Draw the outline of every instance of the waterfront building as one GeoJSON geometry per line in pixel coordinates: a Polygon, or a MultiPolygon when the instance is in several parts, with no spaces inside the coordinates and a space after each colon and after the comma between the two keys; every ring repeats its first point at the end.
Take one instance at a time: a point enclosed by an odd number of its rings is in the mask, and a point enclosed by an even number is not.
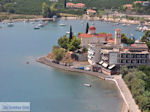
{"type": "Polygon", "coordinates": [[[124,65],[130,67],[138,67],[141,65],[148,65],[149,63],[149,53],[148,48],[146,44],[147,43],[137,41],[129,46],[124,47],[121,43],[121,29],[116,29],[115,32],[115,39],[107,39],[106,43],[100,43],[94,44],[96,43],[90,44],[89,43],[88,54],[88,62],[93,66],[97,65],[100,66],[102,72],[106,74],[110,75],[114,74],[119,73],[118,68],[119,68],[124,65]],[[112,41],[107,41],[110,40],[112,41]]]}
{"type": "Polygon", "coordinates": [[[94,26],[90,26],[88,30],[88,33],[83,34],[82,32],[78,37],[81,41],[81,45],[82,47],[86,47],[87,48],[89,44],[96,43],[94,44],[106,43],[106,42],[108,38],[111,39],[112,38],[112,34],[108,33],[109,34],[103,33],[98,33],[100,34],[96,33],[96,28],[94,26]]]}

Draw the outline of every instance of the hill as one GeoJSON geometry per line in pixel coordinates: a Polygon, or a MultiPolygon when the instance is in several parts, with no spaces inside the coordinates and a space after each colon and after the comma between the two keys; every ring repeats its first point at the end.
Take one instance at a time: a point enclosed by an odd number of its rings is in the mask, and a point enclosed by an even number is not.
{"type": "MultiPolygon", "coordinates": [[[[40,15],[41,13],[41,6],[43,2],[45,2],[49,5],[50,5],[54,2],[50,2],[50,0],[1,0],[0,3],[0,11],[5,11],[6,13],[6,11],[11,13],[24,14],[31,14],[40,15]]],[[[96,9],[112,9],[110,8],[116,9],[122,5],[127,3],[131,3],[136,0],[74,0],[71,2],[77,3],[82,2],[80,3],[85,3],[87,8],[92,8],[94,7],[96,9]]],[[[74,12],[78,14],[78,13],[80,14],[84,13],[84,10],[78,10],[74,11],[66,9],[64,9],[64,0],[59,0],[57,3],[56,7],[58,10],[58,12],[65,12],[70,13],[74,12]]],[[[69,1],[70,0],[66,1],[69,2],[69,1]]]]}

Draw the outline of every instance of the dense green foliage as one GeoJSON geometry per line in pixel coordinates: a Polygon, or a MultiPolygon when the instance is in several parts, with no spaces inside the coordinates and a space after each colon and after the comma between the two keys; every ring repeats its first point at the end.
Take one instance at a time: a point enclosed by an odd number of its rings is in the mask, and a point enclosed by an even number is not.
{"type": "Polygon", "coordinates": [[[63,48],[69,51],[74,51],[78,49],[80,49],[80,43],[81,43],[79,39],[77,39],[74,35],[71,40],[70,40],[66,35],[58,39],[58,45],[63,48]]]}
{"type": "Polygon", "coordinates": [[[150,31],[146,31],[142,37],[141,40],[142,42],[146,42],[147,45],[150,50],[150,31]]]}
{"type": "Polygon", "coordinates": [[[141,66],[137,69],[129,69],[126,67],[122,67],[120,71],[123,76],[123,78],[126,83],[131,91],[132,94],[136,102],[139,106],[142,111],[145,112],[150,112],[150,67],[146,66],[142,65],[144,66],[141,66]]]}
{"type": "Polygon", "coordinates": [[[133,44],[135,40],[134,38],[132,39],[128,38],[125,34],[121,34],[121,42],[128,45],[131,44],[133,44]]]}
{"type": "MultiPolygon", "coordinates": [[[[13,13],[24,14],[33,14],[38,15],[42,13],[41,8],[42,3],[45,2],[48,6],[53,4],[55,2],[52,2],[48,0],[0,0],[0,11],[5,11],[13,13]]],[[[87,8],[93,8],[97,10],[101,9],[105,9],[105,8],[109,9],[114,8],[114,9],[118,8],[122,5],[126,3],[131,3],[135,0],[93,0],[95,1],[89,0],[77,0],[79,1],[75,1],[73,2],[80,3],[78,2],[85,3],[87,8]]],[[[64,8],[64,3],[65,1],[63,0],[59,0],[59,2],[56,2],[56,6],[57,12],[66,13],[76,14],[80,15],[84,13],[85,13],[84,9],[76,9],[76,10],[64,8]]],[[[67,1],[65,2],[69,2],[69,0],[65,0],[67,1]]]]}
{"type": "Polygon", "coordinates": [[[147,7],[143,6],[141,5],[143,4],[138,4],[140,3],[136,4],[133,4],[133,11],[140,14],[150,14],[150,6],[145,6],[147,7]]]}
{"type": "Polygon", "coordinates": [[[61,61],[63,57],[65,54],[65,50],[64,49],[57,46],[53,46],[52,52],[54,55],[55,60],[60,61],[61,61]]]}

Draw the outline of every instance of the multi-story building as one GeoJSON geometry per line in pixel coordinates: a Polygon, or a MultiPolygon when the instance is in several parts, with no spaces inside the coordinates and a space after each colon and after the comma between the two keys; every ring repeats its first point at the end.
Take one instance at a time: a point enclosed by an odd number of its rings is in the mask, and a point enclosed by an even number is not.
{"type": "Polygon", "coordinates": [[[137,41],[133,44],[129,45],[131,46],[123,47],[123,45],[121,43],[121,29],[116,29],[115,32],[115,39],[110,43],[109,44],[106,40],[107,43],[91,44],[89,44],[88,59],[89,63],[92,65],[94,65],[99,64],[101,67],[103,73],[111,75],[112,74],[116,74],[119,67],[124,65],[130,67],[137,67],[141,65],[148,65],[149,63],[149,53],[148,48],[146,44],[147,43],[137,41]]]}

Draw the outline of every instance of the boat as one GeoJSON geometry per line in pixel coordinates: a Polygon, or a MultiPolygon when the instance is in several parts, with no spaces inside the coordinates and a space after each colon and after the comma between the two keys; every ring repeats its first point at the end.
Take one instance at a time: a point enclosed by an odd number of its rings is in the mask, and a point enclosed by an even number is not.
{"type": "Polygon", "coordinates": [[[84,86],[91,87],[91,84],[85,83],[84,86]]]}
{"type": "Polygon", "coordinates": [[[126,24],[122,24],[122,26],[126,26],[126,24]]]}
{"type": "Polygon", "coordinates": [[[61,26],[66,26],[66,24],[60,23],[62,24],[58,24],[61,26]]]}
{"type": "Polygon", "coordinates": [[[35,26],[34,29],[40,29],[40,27],[39,26],[35,26]]]}
{"type": "Polygon", "coordinates": [[[67,33],[66,31],[66,34],[70,34],[69,30],[67,33]]]}
{"type": "Polygon", "coordinates": [[[9,27],[13,27],[14,25],[12,22],[8,23],[7,27],[8,26],[9,27]]]}
{"type": "Polygon", "coordinates": [[[44,27],[44,24],[41,23],[36,26],[40,27],[44,27]]]}

